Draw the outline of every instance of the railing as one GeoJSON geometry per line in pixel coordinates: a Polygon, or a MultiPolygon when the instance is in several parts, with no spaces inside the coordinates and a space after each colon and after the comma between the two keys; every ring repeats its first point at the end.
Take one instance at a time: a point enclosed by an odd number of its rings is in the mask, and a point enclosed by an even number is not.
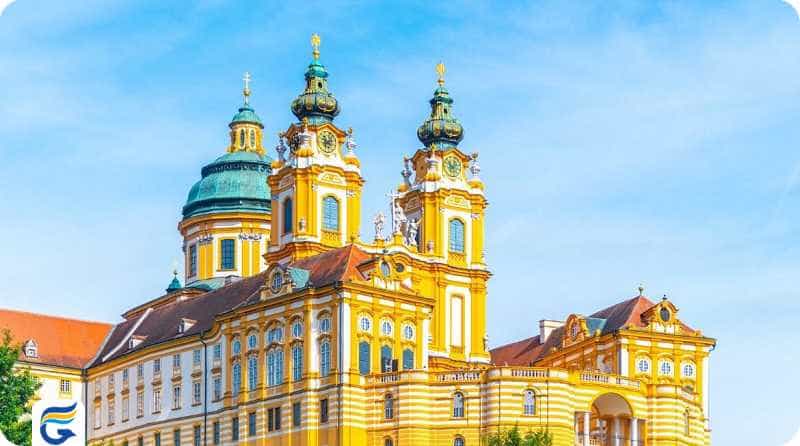
{"type": "Polygon", "coordinates": [[[434,380],[438,382],[475,382],[480,381],[481,377],[481,372],[477,371],[461,371],[457,372],[452,372],[434,373],[434,380]]]}
{"type": "Polygon", "coordinates": [[[519,369],[513,368],[515,369],[511,369],[511,376],[514,377],[540,378],[545,378],[549,377],[549,370],[545,368],[540,369],[536,368],[519,369]]]}
{"type": "Polygon", "coordinates": [[[583,372],[580,376],[582,382],[596,383],[610,385],[616,385],[638,389],[639,389],[641,385],[639,381],[627,378],[621,376],[604,374],[587,372],[583,372]]]}

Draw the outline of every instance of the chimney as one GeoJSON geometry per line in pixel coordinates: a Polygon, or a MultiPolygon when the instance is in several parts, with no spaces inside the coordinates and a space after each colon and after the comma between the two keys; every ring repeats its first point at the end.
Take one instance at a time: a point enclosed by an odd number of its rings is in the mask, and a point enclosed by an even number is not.
{"type": "Polygon", "coordinates": [[[539,320],[540,338],[539,343],[544,344],[550,336],[554,330],[564,325],[564,322],[560,321],[550,320],[539,320]]]}

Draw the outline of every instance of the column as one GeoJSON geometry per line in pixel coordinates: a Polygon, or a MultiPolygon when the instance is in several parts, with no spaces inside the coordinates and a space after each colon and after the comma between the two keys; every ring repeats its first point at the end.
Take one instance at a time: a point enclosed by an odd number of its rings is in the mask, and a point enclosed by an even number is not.
{"type": "Polygon", "coordinates": [[[583,412],[583,446],[590,446],[590,412],[583,412]]]}
{"type": "Polygon", "coordinates": [[[630,446],[638,446],[638,419],[636,418],[631,418],[630,423],[630,446]]]}
{"type": "Polygon", "coordinates": [[[623,446],[621,445],[620,424],[620,420],[618,417],[614,417],[613,420],[613,445],[616,446],[623,446]]]}

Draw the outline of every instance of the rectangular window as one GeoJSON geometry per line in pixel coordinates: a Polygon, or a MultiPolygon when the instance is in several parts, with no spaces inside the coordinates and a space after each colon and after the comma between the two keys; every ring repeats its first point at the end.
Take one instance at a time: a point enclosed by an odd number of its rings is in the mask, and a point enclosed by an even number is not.
{"type": "Polygon", "coordinates": [[[369,374],[371,367],[370,362],[370,343],[367,341],[361,341],[359,344],[359,371],[361,375],[365,375],[369,374]]]}
{"type": "Polygon", "coordinates": [[[197,349],[193,350],[193,365],[196,366],[200,366],[201,362],[201,351],[200,349],[197,349]]]}
{"type": "Polygon", "coordinates": [[[222,395],[222,384],[221,377],[216,375],[213,379],[213,400],[216,401],[221,399],[222,395]]]}
{"type": "Polygon", "coordinates": [[[192,244],[189,248],[189,277],[193,277],[197,275],[197,244],[192,244]]]}
{"type": "Polygon", "coordinates": [[[181,386],[177,385],[173,387],[173,401],[172,408],[173,410],[180,409],[181,405],[181,386]]]}
{"type": "Polygon", "coordinates": [[[221,260],[220,269],[225,270],[231,270],[235,269],[235,244],[234,246],[235,241],[232,239],[224,239],[220,241],[221,245],[221,260]]]}
{"type": "Polygon", "coordinates": [[[240,437],[239,426],[239,418],[237,417],[233,417],[232,420],[231,425],[232,437],[232,441],[238,441],[240,437]]]}
{"type": "Polygon", "coordinates": [[[161,446],[161,436],[160,432],[156,432],[155,434],[154,432],[154,446],[161,446]]]}
{"type": "Polygon", "coordinates": [[[161,370],[161,363],[160,359],[155,359],[153,362],[153,371],[154,375],[159,374],[161,370]]]}
{"type": "Polygon", "coordinates": [[[144,365],[140,363],[140,364],[137,365],[137,380],[141,381],[144,377],[144,365]]]}
{"type": "Polygon", "coordinates": [[[221,360],[221,344],[215,344],[213,348],[213,361],[217,361],[221,360]]]}
{"type": "Polygon", "coordinates": [[[60,383],[60,389],[61,393],[66,394],[70,394],[72,393],[71,386],[71,382],[68,380],[61,380],[60,383]]]}
{"type": "Polygon", "coordinates": [[[281,407],[277,407],[268,409],[268,430],[269,432],[281,430],[281,407]]]}
{"type": "Polygon", "coordinates": [[[256,413],[251,411],[248,415],[248,437],[252,437],[256,435],[256,413]]]}
{"type": "Polygon", "coordinates": [[[194,439],[194,446],[201,446],[201,428],[198,424],[198,426],[194,426],[193,441],[194,439]]]}
{"type": "Polygon", "coordinates": [[[199,381],[194,381],[193,384],[193,405],[199,405],[201,402],[201,382],[199,381]]]}
{"type": "Polygon", "coordinates": [[[122,415],[122,421],[124,422],[128,420],[129,418],[129,398],[127,395],[122,398],[122,409],[121,407],[122,415]]]}
{"type": "Polygon", "coordinates": [[[302,420],[302,412],[301,414],[302,407],[300,402],[295,402],[292,406],[292,421],[293,427],[300,427],[302,420]]]}
{"type": "Polygon", "coordinates": [[[137,392],[137,398],[136,402],[137,406],[137,417],[143,417],[144,415],[144,391],[141,390],[137,392]]]}
{"type": "Polygon", "coordinates": [[[144,446],[144,440],[141,436],[137,438],[137,446],[144,446]]]}
{"type": "Polygon", "coordinates": [[[123,369],[122,374],[123,387],[127,387],[129,383],[129,371],[126,367],[126,369],[123,369]]]}
{"type": "Polygon", "coordinates": [[[213,424],[213,444],[215,445],[219,445],[220,443],[221,437],[221,433],[220,422],[218,421],[214,421],[213,424]]]}
{"type": "Polygon", "coordinates": [[[180,446],[181,442],[181,434],[180,429],[175,429],[173,432],[173,442],[174,446],[180,446]]]}
{"type": "Polygon", "coordinates": [[[161,410],[161,403],[162,405],[161,396],[161,390],[159,389],[153,389],[153,413],[159,413],[161,410]]]}
{"type": "Polygon", "coordinates": [[[324,399],[320,400],[320,423],[327,423],[328,421],[328,399],[324,399]]]}
{"type": "Polygon", "coordinates": [[[281,430],[281,407],[275,407],[274,410],[275,426],[275,430],[277,431],[281,430]]]}
{"type": "Polygon", "coordinates": [[[173,355],[173,368],[175,369],[179,369],[181,365],[181,358],[180,354],[177,354],[173,355]]]}
{"type": "Polygon", "coordinates": [[[113,425],[115,421],[115,404],[113,399],[112,399],[108,401],[108,412],[107,416],[108,420],[108,425],[113,425]]]}

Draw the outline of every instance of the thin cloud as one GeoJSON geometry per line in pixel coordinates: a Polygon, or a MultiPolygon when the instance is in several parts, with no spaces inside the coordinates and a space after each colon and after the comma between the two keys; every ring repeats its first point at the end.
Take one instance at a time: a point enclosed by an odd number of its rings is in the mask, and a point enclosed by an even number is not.
{"type": "Polygon", "coordinates": [[[782,446],[800,446],[800,429],[798,429],[798,430],[792,438],[787,442],[782,446]]]}

